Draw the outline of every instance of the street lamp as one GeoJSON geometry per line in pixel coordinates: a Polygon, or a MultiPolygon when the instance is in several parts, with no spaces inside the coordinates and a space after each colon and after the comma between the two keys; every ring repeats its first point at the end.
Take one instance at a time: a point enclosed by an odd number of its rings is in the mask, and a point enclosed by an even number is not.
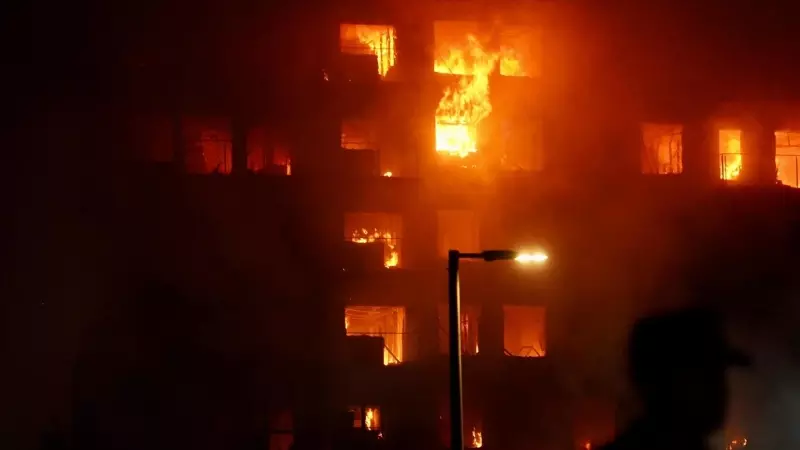
{"type": "Polygon", "coordinates": [[[481,259],[488,262],[503,260],[513,260],[522,264],[544,264],[548,259],[548,255],[543,252],[521,252],[509,250],[487,250],[477,253],[463,253],[457,250],[449,250],[448,255],[448,307],[450,367],[450,390],[451,450],[463,450],[463,415],[462,382],[461,333],[460,318],[460,308],[459,263],[461,259],[481,259]]]}

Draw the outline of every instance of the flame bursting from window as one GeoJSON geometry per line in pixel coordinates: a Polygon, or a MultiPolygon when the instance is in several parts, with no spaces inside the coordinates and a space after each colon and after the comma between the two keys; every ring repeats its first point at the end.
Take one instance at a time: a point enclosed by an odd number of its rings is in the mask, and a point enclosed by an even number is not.
{"type": "Polygon", "coordinates": [[[386,248],[384,262],[384,266],[387,268],[397,267],[399,263],[399,253],[397,249],[397,238],[395,234],[390,232],[381,232],[375,229],[371,232],[363,227],[361,230],[356,230],[353,232],[351,240],[355,243],[372,243],[380,241],[383,241],[386,248]]]}
{"type": "Polygon", "coordinates": [[[481,431],[477,430],[477,428],[473,426],[472,433],[472,437],[471,448],[480,448],[483,446],[482,433],[481,431]]]}
{"type": "MultiPolygon", "coordinates": [[[[343,24],[340,29],[340,33],[342,41],[357,41],[366,49],[377,57],[378,68],[378,72],[382,77],[386,76],[390,68],[394,66],[396,62],[396,52],[395,48],[396,34],[394,27],[382,25],[365,25],[343,24]]],[[[362,53],[354,49],[348,49],[350,53],[362,53]]]]}
{"type": "Polygon", "coordinates": [[[461,75],[457,84],[446,88],[437,108],[436,115],[436,151],[449,155],[463,158],[477,152],[477,128],[479,123],[491,113],[492,107],[489,96],[489,77],[499,65],[503,75],[514,76],[525,76],[513,51],[505,49],[495,52],[487,52],[475,36],[468,34],[466,48],[450,48],[447,54],[437,59],[434,64],[435,73],[461,75]]]}
{"type": "Polygon", "coordinates": [[[720,167],[720,175],[723,180],[735,180],[739,177],[742,167],[741,134],[741,130],[719,130],[719,137],[720,167]]]}
{"type": "Polygon", "coordinates": [[[377,408],[371,408],[369,407],[365,409],[365,428],[368,430],[375,430],[379,428],[379,413],[377,408]]]}

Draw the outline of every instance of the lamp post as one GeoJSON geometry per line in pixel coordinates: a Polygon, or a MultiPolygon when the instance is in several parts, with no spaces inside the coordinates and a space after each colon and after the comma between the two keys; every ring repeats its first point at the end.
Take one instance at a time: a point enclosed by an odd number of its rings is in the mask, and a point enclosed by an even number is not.
{"type": "Polygon", "coordinates": [[[463,253],[457,250],[449,250],[448,255],[448,307],[449,341],[450,405],[451,433],[451,450],[463,450],[464,446],[462,379],[461,333],[460,310],[459,263],[461,259],[481,259],[488,262],[500,260],[513,260],[523,264],[530,263],[543,264],[549,257],[543,252],[525,253],[509,250],[487,250],[477,253],[463,253]]]}

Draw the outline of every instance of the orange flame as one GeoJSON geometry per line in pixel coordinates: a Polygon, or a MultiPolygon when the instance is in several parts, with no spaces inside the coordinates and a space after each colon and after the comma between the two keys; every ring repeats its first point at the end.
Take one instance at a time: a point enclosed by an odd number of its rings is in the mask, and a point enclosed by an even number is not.
{"type": "Polygon", "coordinates": [[[371,408],[369,407],[365,409],[365,428],[368,430],[374,430],[379,428],[379,411],[375,408],[371,408]]]}
{"type": "Polygon", "coordinates": [[[342,25],[341,32],[343,38],[349,40],[356,40],[369,49],[370,53],[375,54],[377,58],[378,66],[378,72],[382,77],[386,76],[390,68],[394,66],[396,62],[396,55],[395,48],[396,34],[394,28],[389,26],[365,25],[352,25],[346,24],[342,25]]]}
{"type": "Polygon", "coordinates": [[[738,178],[741,172],[742,166],[741,141],[741,130],[720,130],[720,158],[721,178],[724,180],[734,180],[738,178]]]}
{"type": "Polygon", "coordinates": [[[476,429],[476,427],[473,427],[472,432],[472,443],[471,447],[474,448],[481,448],[483,444],[482,436],[482,432],[476,429]]]}
{"type": "Polygon", "coordinates": [[[433,63],[435,73],[462,75],[456,86],[447,87],[436,111],[436,151],[449,155],[463,158],[477,152],[477,125],[491,113],[492,107],[489,96],[489,77],[500,64],[503,75],[520,76],[524,75],[514,52],[508,49],[502,49],[498,52],[487,52],[475,36],[467,34],[467,44],[465,48],[451,48],[446,56],[438,59],[433,63]]]}
{"type": "Polygon", "coordinates": [[[381,232],[375,229],[371,232],[365,229],[353,231],[351,241],[357,243],[372,243],[383,239],[386,249],[384,261],[384,266],[387,268],[397,267],[399,263],[399,253],[397,249],[397,240],[395,235],[390,232],[381,232]]]}

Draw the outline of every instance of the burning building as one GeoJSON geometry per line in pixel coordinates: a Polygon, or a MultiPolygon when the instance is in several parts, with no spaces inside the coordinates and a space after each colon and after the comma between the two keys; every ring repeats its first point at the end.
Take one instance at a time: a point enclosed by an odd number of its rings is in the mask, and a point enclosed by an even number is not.
{"type": "MultiPolygon", "coordinates": [[[[199,211],[170,232],[188,242],[168,269],[187,279],[200,270],[193,256],[206,244],[222,248],[208,263],[208,284],[228,274],[256,292],[231,295],[269,300],[236,304],[241,316],[270,319],[270,355],[288,374],[269,374],[270,414],[283,419],[269,426],[273,449],[314,447],[320,439],[334,440],[332,422],[369,439],[401,442],[409,448],[447,446],[447,321],[445,271],[447,250],[543,248],[552,255],[552,263],[537,270],[506,262],[464,262],[462,270],[461,350],[464,357],[465,441],[470,447],[508,450],[585,448],[609,438],[621,416],[617,389],[626,325],[681,284],[662,281],[677,263],[703,265],[682,251],[699,245],[756,252],[740,239],[735,246],[701,225],[713,223],[728,228],[771,217],[770,208],[797,202],[800,104],[788,102],[766,114],[752,103],[720,103],[704,91],[664,99],[665,79],[647,71],[658,64],[624,65],[629,50],[644,60],[652,53],[638,48],[638,38],[615,34],[569,9],[550,4],[486,6],[487,10],[444,3],[409,10],[343,7],[307,23],[273,24],[269,54],[259,46],[256,57],[240,55],[234,82],[212,82],[228,95],[211,95],[206,83],[187,84],[156,115],[152,103],[132,101],[131,156],[168,169],[160,172],[199,211]],[[748,213],[734,207],[752,194],[762,203],[748,213]],[[685,217],[697,218],[688,232],[674,224],[685,217]],[[191,241],[202,229],[219,239],[191,241]]],[[[780,239],[764,224],[759,236],[780,239]]],[[[198,64],[197,77],[211,76],[198,64]]]]}

